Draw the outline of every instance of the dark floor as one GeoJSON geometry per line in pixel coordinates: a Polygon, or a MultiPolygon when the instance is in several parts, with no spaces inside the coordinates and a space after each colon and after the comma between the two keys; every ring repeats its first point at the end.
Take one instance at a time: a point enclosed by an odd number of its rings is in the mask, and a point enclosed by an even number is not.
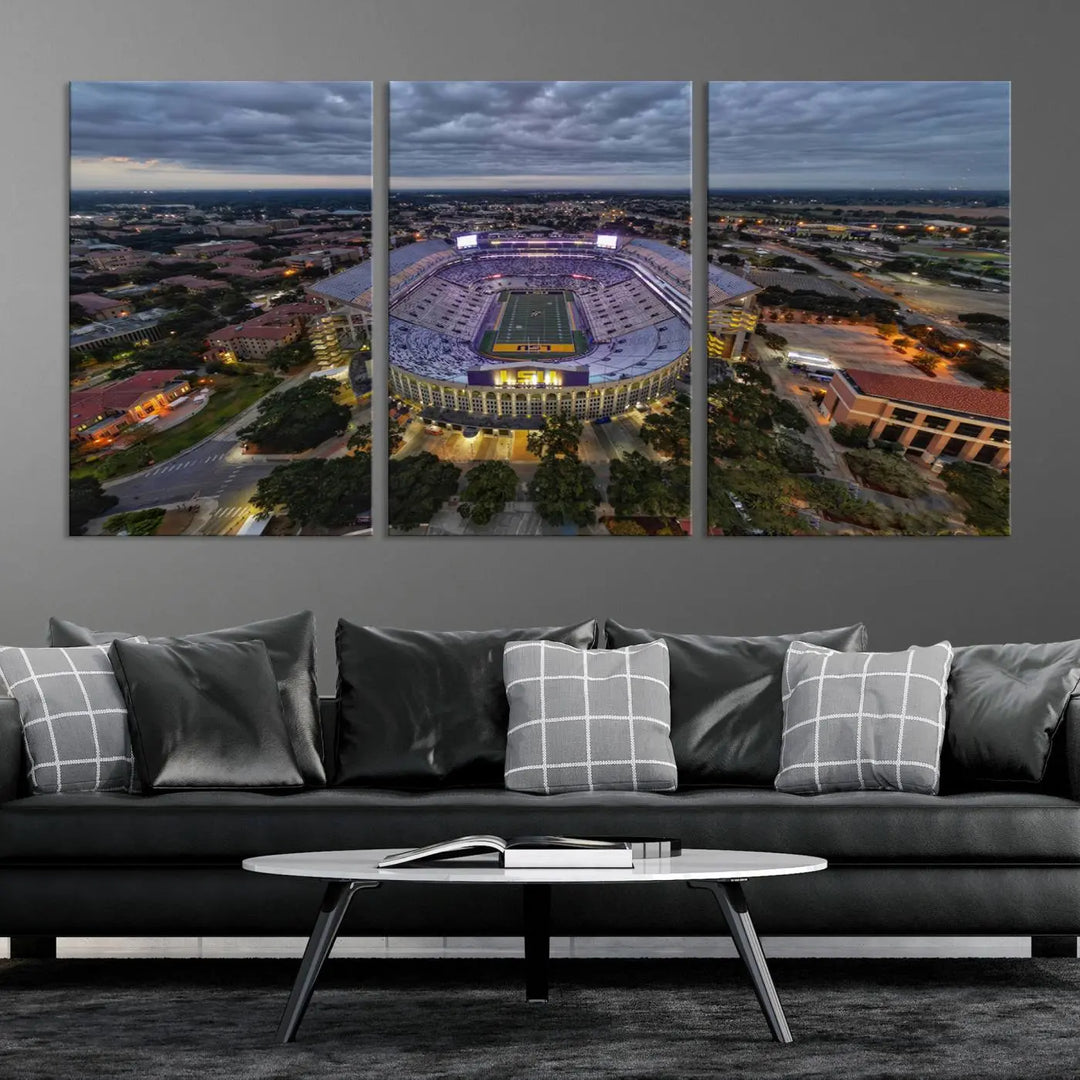
{"type": "Polygon", "coordinates": [[[66,1077],[189,1077],[203,1080],[390,1077],[394,1078],[639,1077],[837,1078],[842,1077],[1075,1078],[1080,1072],[1080,961],[1072,960],[778,960],[771,965],[796,1042],[787,1048],[774,1043],[737,961],[575,960],[553,962],[550,1004],[524,1004],[520,963],[507,960],[341,960],[328,962],[296,1044],[279,1047],[272,1037],[297,964],[278,960],[104,960],[0,961],[0,1076],[7,1080],[55,1080],[66,1077]]]}

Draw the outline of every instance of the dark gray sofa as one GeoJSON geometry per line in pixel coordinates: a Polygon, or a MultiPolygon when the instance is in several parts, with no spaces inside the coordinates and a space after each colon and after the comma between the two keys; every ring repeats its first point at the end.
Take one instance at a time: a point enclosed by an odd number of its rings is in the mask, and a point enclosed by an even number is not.
{"type": "MultiPolygon", "coordinates": [[[[496,789],[454,789],[417,793],[359,788],[331,788],[272,795],[243,792],[184,792],[148,796],[108,794],[26,796],[20,725],[14,700],[0,698],[0,935],[13,938],[13,954],[47,954],[56,936],[197,935],[301,935],[309,932],[323,892],[321,883],[251,874],[239,869],[242,857],[285,851],[416,845],[460,834],[611,833],[677,836],[686,846],[778,850],[827,857],[827,872],[746,885],[758,930],[766,934],[1031,934],[1037,953],[1075,952],[1080,922],[1080,698],[1073,698],[1055,743],[1053,774],[1068,778],[1068,793],[1005,790],[932,796],[873,792],[800,797],[754,788],[689,788],[670,794],[622,793],[533,796],[496,789]]],[[[362,935],[511,935],[521,932],[521,906],[502,890],[458,888],[447,890],[402,884],[365,893],[352,905],[342,933],[362,935]]],[[[684,887],[652,885],[610,891],[569,885],[553,891],[551,932],[558,935],[695,935],[721,932],[710,896],[684,887]]],[[[333,746],[334,701],[322,700],[326,745],[333,746]]]]}

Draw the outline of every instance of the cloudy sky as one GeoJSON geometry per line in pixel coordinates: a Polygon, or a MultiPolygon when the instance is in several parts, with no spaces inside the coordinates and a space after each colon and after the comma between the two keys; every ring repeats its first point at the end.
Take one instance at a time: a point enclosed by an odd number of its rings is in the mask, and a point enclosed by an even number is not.
{"type": "Polygon", "coordinates": [[[688,188],[690,164],[690,86],[683,82],[396,82],[391,84],[391,185],[396,189],[540,187],[554,188],[613,187],[633,189],[688,188]]]}
{"type": "Polygon", "coordinates": [[[1007,189],[1009,185],[1009,86],[1001,82],[717,82],[709,87],[710,187],[731,189],[833,187],[1007,189]]]}
{"type": "Polygon", "coordinates": [[[71,189],[146,189],[346,187],[370,185],[371,165],[371,95],[369,83],[233,82],[78,82],[71,85],[71,189]]]}

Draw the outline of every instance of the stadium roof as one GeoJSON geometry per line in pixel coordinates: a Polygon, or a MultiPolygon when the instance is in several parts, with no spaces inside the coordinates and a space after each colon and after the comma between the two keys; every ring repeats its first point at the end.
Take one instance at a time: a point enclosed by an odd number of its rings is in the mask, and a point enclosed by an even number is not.
{"type": "Polygon", "coordinates": [[[844,375],[865,395],[946,411],[1008,422],[1010,416],[1010,394],[934,379],[892,375],[858,369],[846,369],[844,375]]]}
{"type": "MultiPolygon", "coordinates": [[[[308,288],[308,293],[350,304],[372,288],[372,261],[368,260],[316,283],[308,288]]],[[[389,258],[389,276],[393,277],[415,263],[435,253],[452,250],[447,243],[441,240],[425,240],[390,249],[389,258]]]]}
{"type": "MultiPolygon", "coordinates": [[[[758,285],[720,267],[709,265],[709,281],[712,294],[710,301],[725,301],[743,296],[759,290],[758,285]],[[722,294],[718,299],[715,294],[717,290],[722,294]]],[[[651,251],[660,256],[673,265],[683,270],[689,279],[691,263],[691,253],[662,242],[635,236],[625,247],[638,247],[651,251]]]]}
{"type": "Polygon", "coordinates": [[[723,300],[730,300],[759,290],[760,286],[718,266],[710,265],[708,270],[709,276],[710,292],[714,289],[721,291],[723,300]]]}

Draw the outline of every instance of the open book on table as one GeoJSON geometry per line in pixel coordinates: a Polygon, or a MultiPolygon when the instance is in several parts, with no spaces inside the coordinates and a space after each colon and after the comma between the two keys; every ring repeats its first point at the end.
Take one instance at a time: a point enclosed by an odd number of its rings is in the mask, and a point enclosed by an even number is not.
{"type": "Polygon", "coordinates": [[[556,836],[529,836],[506,838],[490,835],[472,835],[452,839],[390,855],[379,862],[379,868],[401,867],[421,863],[484,854],[496,854],[503,868],[631,868],[636,859],[671,856],[680,850],[678,841],[648,838],[634,839],[582,838],[556,836]]]}

